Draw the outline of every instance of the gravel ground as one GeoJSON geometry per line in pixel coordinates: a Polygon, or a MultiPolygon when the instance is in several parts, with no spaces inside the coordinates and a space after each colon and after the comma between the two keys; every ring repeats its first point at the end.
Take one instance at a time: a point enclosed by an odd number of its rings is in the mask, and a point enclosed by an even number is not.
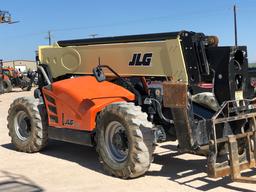
{"type": "Polygon", "coordinates": [[[179,155],[176,151],[176,143],[172,142],[164,143],[156,149],[154,162],[145,176],[136,179],[124,180],[105,175],[104,171],[98,161],[97,154],[93,148],[67,143],[54,141],[50,141],[49,145],[41,152],[33,154],[28,154],[15,151],[14,147],[10,143],[10,139],[8,135],[6,118],[10,103],[17,97],[32,95],[32,92],[22,92],[18,89],[11,93],[0,95],[0,191],[8,192],[17,191],[73,191],[128,192],[135,192],[152,191],[156,192],[175,191],[236,191],[256,191],[256,184],[250,184],[234,183],[228,177],[217,179],[208,178],[205,172],[205,168],[206,162],[205,158],[188,154],[179,155]]]}

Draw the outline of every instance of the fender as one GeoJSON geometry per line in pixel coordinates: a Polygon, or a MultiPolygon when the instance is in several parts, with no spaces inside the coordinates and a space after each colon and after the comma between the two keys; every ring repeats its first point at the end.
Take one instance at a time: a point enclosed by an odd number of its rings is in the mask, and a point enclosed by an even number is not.
{"type": "Polygon", "coordinates": [[[3,80],[10,80],[10,78],[6,75],[3,74],[2,77],[3,75],[3,80]]]}
{"type": "Polygon", "coordinates": [[[126,101],[135,101],[135,95],[126,89],[122,87],[107,81],[98,82],[95,77],[91,76],[84,76],[82,77],[72,78],[59,81],[52,83],[50,87],[44,87],[42,90],[45,103],[48,115],[48,120],[49,126],[61,128],[78,129],[76,130],[92,131],[95,129],[97,113],[101,111],[104,107],[110,104],[115,102],[126,101]]]}

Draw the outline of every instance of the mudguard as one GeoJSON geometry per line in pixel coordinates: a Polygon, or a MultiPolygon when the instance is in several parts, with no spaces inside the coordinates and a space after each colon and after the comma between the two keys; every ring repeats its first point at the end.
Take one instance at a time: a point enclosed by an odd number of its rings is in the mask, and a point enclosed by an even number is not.
{"type": "Polygon", "coordinates": [[[8,76],[7,75],[3,75],[3,80],[10,80],[8,76]]]}
{"type": "Polygon", "coordinates": [[[49,126],[61,128],[68,128],[73,129],[90,131],[94,130],[95,126],[96,119],[97,113],[101,111],[104,107],[110,104],[115,102],[126,101],[132,101],[135,99],[135,95],[126,89],[122,87],[107,81],[102,82],[98,82],[93,76],[84,76],[82,77],[72,78],[52,83],[51,86],[45,87],[42,90],[44,99],[48,114],[48,120],[49,126]]]}

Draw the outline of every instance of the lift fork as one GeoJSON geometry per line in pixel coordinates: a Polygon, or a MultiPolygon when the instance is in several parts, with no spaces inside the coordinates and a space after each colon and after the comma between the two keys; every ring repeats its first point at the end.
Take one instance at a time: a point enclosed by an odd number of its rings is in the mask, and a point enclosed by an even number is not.
{"type": "Polygon", "coordinates": [[[236,136],[232,135],[233,136],[228,136],[228,144],[230,161],[231,173],[231,178],[233,181],[249,183],[256,183],[256,178],[242,176],[241,173],[242,170],[255,167],[256,152],[255,148],[256,142],[256,133],[255,131],[247,133],[236,136]],[[238,139],[240,138],[246,138],[246,143],[248,147],[246,147],[246,154],[248,154],[246,160],[244,160],[240,161],[239,154],[237,138],[238,139]],[[253,139],[253,144],[254,146],[252,148],[252,141],[253,139]]]}
{"type": "Polygon", "coordinates": [[[250,103],[255,100],[242,100],[243,105],[240,103],[237,107],[237,101],[229,101],[223,104],[220,110],[216,113],[212,119],[212,138],[209,143],[208,168],[208,175],[213,178],[222,177],[230,175],[232,180],[237,182],[252,183],[256,183],[256,178],[243,176],[241,175],[241,171],[248,169],[254,168],[256,165],[256,123],[255,116],[256,118],[255,105],[250,103]],[[241,133],[232,135],[228,135],[221,138],[217,138],[216,129],[221,128],[215,125],[220,124],[228,124],[232,129],[232,123],[237,121],[242,121],[246,122],[250,124],[249,128],[246,132],[242,129],[241,133]],[[225,155],[221,154],[219,148],[224,146],[228,147],[227,148],[225,155]]]}

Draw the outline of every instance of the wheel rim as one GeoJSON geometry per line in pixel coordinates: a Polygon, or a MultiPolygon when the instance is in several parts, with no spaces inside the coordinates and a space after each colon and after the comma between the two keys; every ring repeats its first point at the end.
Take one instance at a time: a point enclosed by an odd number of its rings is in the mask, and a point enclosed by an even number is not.
{"type": "Polygon", "coordinates": [[[116,121],[111,121],[106,128],[105,133],[105,139],[107,151],[111,158],[115,161],[120,163],[121,162],[125,161],[128,155],[128,149],[129,149],[128,145],[128,141],[126,133],[124,126],[120,123],[116,121]]]}
{"type": "Polygon", "coordinates": [[[28,139],[31,134],[31,124],[30,119],[27,114],[27,113],[23,111],[20,111],[15,115],[14,120],[14,124],[15,130],[17,135],[20,140],[25,141],[28,139]]]}

